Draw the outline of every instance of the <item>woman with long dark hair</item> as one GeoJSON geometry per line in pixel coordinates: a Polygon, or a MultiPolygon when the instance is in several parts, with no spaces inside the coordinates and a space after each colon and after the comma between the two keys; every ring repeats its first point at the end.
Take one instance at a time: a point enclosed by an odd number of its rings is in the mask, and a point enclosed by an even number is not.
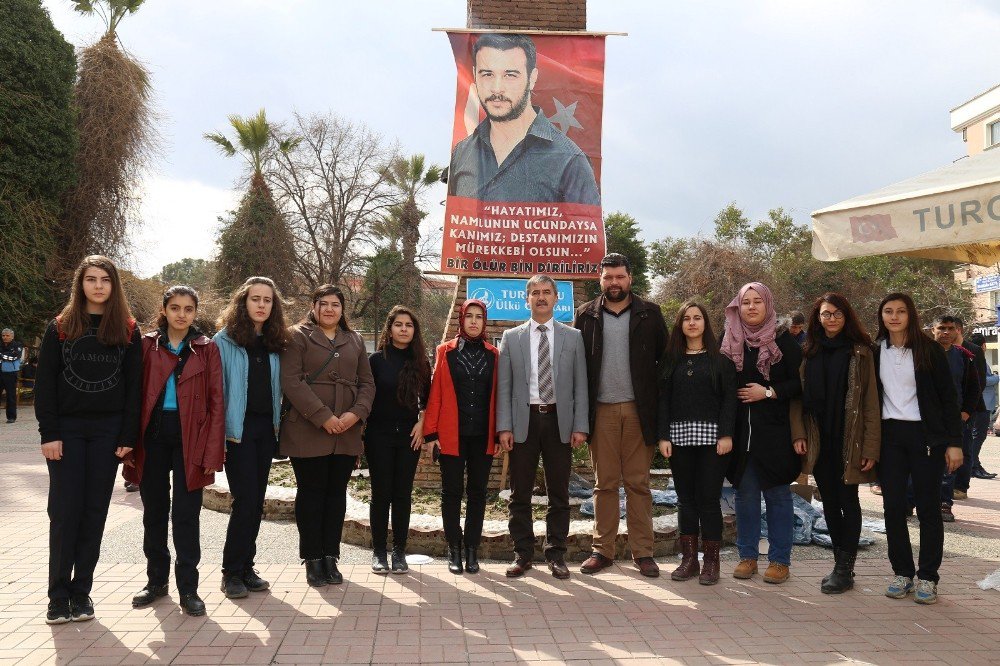
{"type": "Polygon", "coordinates": [[[722,354],[733,361],[736,368],[738,405],[733,457],[727,474],[736,489],[737,544],[740,560],[732,576],[747,580],[757,573],[761,530],[760,525],[762,496],[766,507],[769,565],[763,577],[765,582],[779,584],[788,580],[793,537],[793,508],[790,485],[800,474],[801,462],[793,447],[793,441],[804,437],[804,433],[793,432],[791,410],[800,410],[801,381],[799,373],[802,349],[787,330],[778,328],[772,293],[763,283],[751,282],[742,287],[726,309],[726,328],[721,347],[722,354]]]}
{"type": "Polygon", "coordinates": [[[889,557],[895,577],[886,590],[886,597],[905,598],[912,590],[916,603],[932,604],[937,601],[938,572],[943,558],[944,529],[940,503],[941,482],[945,467],[951,473],[962,464],[962,432],[958,398],[946,356],[940,345],[922,333],[918,312],[911,297],[901,293],[890,293],[879,303],[878,328],[874,358],[881,403],[881,447],[878,475],[881,484],[889,557]],[[907,495],[910,482],[920,530],[918,565],[914,565],[907,521],[910,504],[907,495]]]}
{"type": "Polygon", "coordinates": [[[671,574],[672,580],[683,581],[698,576],[701,585],[717,584],[719,576],[719,553],[722,535],[721,490],[731,451],[737,405],[735,367],[730,359],[721,354],[705,307],[697,301],[687,301],[679,309],[668,340],[659,397],[659,448],[662,455],[669,459],[679,503],[679,545],[683,561],[671,574]],[[698,542],[700,532],[705,562],[700,568],[698,558],[698,542]]]}
{"type": "Polygon", "coordinates": [[[68,303],[46,329],[41,345],[35,388],[35,411],[41,437],[41,451],[47,462],[49,476],[48,513],[50,520],[48,602],[47,624],[91,620],[95,615],[91,592],[119,460],[129,458],[138,437],[142,372],[142,354],[139,330],[129,308],[117,268],[111,260],[98,254],[85,257],[74,273],[68,303]]]}
{"type": "Polygon", "coordinates": [[[200,515],[204,487],[213,483],[215,472],[222,469],[224,458],[224,415],[221,362],[218,347],[194,326],[199,300],[197,292],[189,286],[178,285],[166,289],[156,328],[142,338],[143,359],[142,408],[138,442],[134,452],[134,463],[125,470],[126,480],[138,484],[143,504],[143,550],[147,560],[147,585],[131,600],[134,608],[146,607],[167,594],[170,565],[168,544],[168,524],[172,529],[175,554],[175,578],[182,610],[190,616],[205,615],[205,604],[198,595],[200,549],[200,515]]]}
{"type": "Polygon", "coordinates": [[[487,485],[496,445],[496,425],[495,412],[499,350],[486,340],[487,309],[484,302],[474,299],[464,301],[459,313],[459,333],[455,338],[437,347],[435,367],[424,420],[424,436],[427,443],[438,442],[440,450],[439,460],[442,479],[442,518],[449,547],[449,572],[459,575],[463,570],[463,540],[465,548],[465,571],[476,574],[479,570],[478,553],[485,514],[487,485]],[[467,499],[464,534],[461,523],[461,504],[464,493],[467,499]]]}
{"type": "Polygon", "coordinates": [[[397,305],[388,313],[376,350],[369,358],[376,391],[364,438],[372,492],[370,507],[373,552],[372,569],[375,573],[387,573],[390,569],[387,551],[387,537],[391,507],[393,541],[391,567],[392,573],[403,573],[408,570],[405,553],[410,517],[413,482],[423,443],[423,408],[426,404],[431,380],[431,370],[421,333],[420,324],[414,312],[405,306],[397,305]]]}
{"type": "Polygon", "coordinates": [[[292,407],[280,427],[281,451],[290,457],[296,480],[295,516],[299,534],[299,553],[305,565],[308,584],[315,587],[343,583],[343,577],[337,566],[346,511],[347,485],[363,451],[362,432],[372,406],[375,389],[364,343],[360,335],[350,329],[344,309],[344,294],[337,286],[327,284],[317,287],[312,294],[312,309],[304,321],[290,328],[288,345],[281,353],[281,386],[292,407]]]}
{"type": "Polygon", "coordinates": [[[880,456],[881,420],[871,339],[864,329],[850,303],[839,293],[827,292],[814,303],[809,321],[802,368],[803,388],[803,413],[807,435],[806,442],[800,442],[797,451],[807,456],[803,472],[814,474],[822,498],[825,517],[834,550],[835,562],[833,571],[822,580],[821,592],[828,594],[841,593],[853,588],[855,563],[862,520],[857,484],[875,481],[875,465],[880,456]]]}
{"type": "Polygon", "coordinates": [[[256,540],[259,533],[272,458],[276,455],[282,393],[280,383],[280,353],[285,347],[288,335],[282,308],[282,297],[272,279],[254,275],[234,291],[218,322],[220,329],[213,339],[221,352],[225,401],[226,476],[233,500],[223,553],[221,589],[228,598],[244,598],[252,591],[262,591],[269,588],[269,582],[261,578],[255,570],[256,540]]]}

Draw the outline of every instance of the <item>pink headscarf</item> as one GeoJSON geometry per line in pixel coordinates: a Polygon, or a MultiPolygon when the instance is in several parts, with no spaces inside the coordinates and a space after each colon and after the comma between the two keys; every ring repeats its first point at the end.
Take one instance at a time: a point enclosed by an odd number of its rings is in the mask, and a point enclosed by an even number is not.
{"type": "Polygon", "coordinates": [[[725,331],[720,349],[722,354],[734,361],[737,371],[742,371],[744,364],[744,343],[752,348],[759,348],[757,367],[765,379],[769,379],[771,366],[782,359],[782,352],[775,343],[777,323],[772,294],[769,288],[758,282],[751,282],[741,287],[737,295],[727,306],[725,312],[725,331]],[[765,309],[764,321],[759,326],[749,326],[740,317],[740,305],[746,292],[751,289],[757,292],[764,301],[765,309]]]}

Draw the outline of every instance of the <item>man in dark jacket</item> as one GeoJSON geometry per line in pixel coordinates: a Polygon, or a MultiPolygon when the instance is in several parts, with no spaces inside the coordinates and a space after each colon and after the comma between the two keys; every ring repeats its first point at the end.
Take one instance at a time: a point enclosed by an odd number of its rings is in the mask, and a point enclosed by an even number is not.
{"type": "MultiPolygon", "coordinates": [[[[981,390],[981,397],[972,416],[968,447],[963,446],[964,459],[963,464],[956,473],[955,489],[967,495],[972,477],[987,479],[992,478],[981,469],[978,463],[978,452],[985,440],[990,418],[990,411],[987,407],[983,395],[987,387],[988,379],[987,363],[983,346],[965,337],[963,319],[955,316],[956,334],[955,344],[964,348],[973,354],[973,362],[977,372],[981,390]]],[[[965,499],[959,495],[956,499],[965,499]]]]}
{"type": "Polygon", "coordinates": [[[653,558],[652,502],[649,472],[657,440],[658,364],[664,350],[667,336],[666,326],[659,307],[631,293],[632,280],[630,263],[624,255],[613,253],[606,256],[599,266],[602,295],[578,308],[574,325],[582,333],[586,358],[589,394],[590,451],[596,479],[594,495],[595,523],[592,555],[581,566],[582,573],[594,574],[613,564],[619,521],[619,489],[624,483],[629,547],[634,560],[643,576],[657,577],[659,570],[653,558]]]}
{"type": "MultiPolygon", "coordinates": [[[[933,321],[932,331],[936,340],[945,352],[959,401],[962,421],[963,456],[971,447],[972,417],[982,400],[982,391],[975,366],[973,353],[963,347],[956,345],[957,331],[956,319],[951,316],[939,316],[933,321]]],[[[942,479],[942,490],[941,497],[943,518],[945,522],[954,522],[954,515],[951,508],[955,497],[957,471],[952,473],[945,473],[942,479]]],[[[963,491],[959,496],[963,498],[967,496],[963,491]]]]}
{"type": "Polygon", "coordinates": [[[17,381],[23,354],[23,345],[14,339],[14,331],[8,327],[2,330],[2,342],[0,342],[0,375],[3,384],[0,384],[0,394],[5,394],[6,402],[6,422],[10,424],[16,422],[17,412],[17,381]]]}

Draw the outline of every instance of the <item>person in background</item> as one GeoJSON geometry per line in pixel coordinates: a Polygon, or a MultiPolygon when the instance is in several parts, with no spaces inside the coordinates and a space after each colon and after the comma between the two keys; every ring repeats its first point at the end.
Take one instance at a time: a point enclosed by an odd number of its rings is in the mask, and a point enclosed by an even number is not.
{"type": "Polygon", "coordinates": [[[426,353],[419,320],[410,308],[397,304],[388,314],[375,352],[368,357],[375,386],[375,397],[364,435],[365,452],[371,483],[370,522],[372,533],[372,570],[376,573],[405,573],[408,569],[405,555],[410,519],[414,479],[423,443],[423,408],[427,403],[431,380],[431,369],[426,353]],[[388,535],[390,510],[391,512],[393,541],[391,565],[388,560],[388,535]]]}
{"type": "Polygon", "coordinates": [[[740,560],[733,573],[734,578],[748,579],[757,573],[761,532],[761,498],[766,506],[768,557],[769,565],[763,576],[765,583],[781,584],[790,576],[794,514],[790,485],[799,475],[802,461],[795,450],[803,447],[804,432],[796,431],[792,425],[801,424],[801,416],[792,419],[792,411],[801,410],[801,401],[797,400],[802,391],[800,373],[801,349],[789,332],[778,328],[772,294],[769,288],[757,281],[743,286],[725,309],[726,327],[720,350],[736,366],[739,406],[737,413],[734,452],[727,475],[736,489],[737,546],[740,560]]]}
{"type": "Polygon", "coordinates": [[[363,451],[362,432],[373,403],[375,388],[363,339],[348,326],[343,292],[336,286],[325,283],[312,292],[312,309],[305,320],[289,329],[289,343],[280,356],[281,386],[292,407],[280,427],[281,452],[290,458],[296,480],[295,516],[299,535],[299,552],[305,566],[307,584],[316,587],[343,583],[343,576],[337,566],[346,511],[348,483],[363,451]]]}
{"type": "Polygon", "coordinates": [[[971,478],[988,479],[992,478],[980,469],[978,453],[983,445],[990,422],[992,411],[986,404],[986,392],[990,381],[997,382],[989,367],[985,357],[983,336],[979,333],[979,342],[974,339],[975,334],[966,338],[964,321],[960,317],[956,317],[956,344],[973,353],[975,366],[981,389],[981,398],[970,420],[971,424],[968,435],[968,441],[963,443],[963,464],[956,473],[956,477],[954,499],[967,499],[971,478]]]}
{"type": "Polygon", "coordinates": [[[678,520],[680,536],[678,540],[682,556],[681,564],[671,574],[672,580],[683,581],[699,575],[699,584],[715,585],[719,578],[719,558],[723,525],[721,506],[722,485],[730,457],[737,407],[736,371],[732,361],[721,354],[705,306],[695,301],[686,301],[678,311],[667,345],[665,365],[659,399],[659,448],[662,455],[669,459],[680,506],[678,520]],[[704,553],[704,565],[700,568],[698,558],[698,539],[700,532],[704,553]]]}
{"type": "Polygon", "coordinates": [[[835,569],[821,582],[821,593],[837,595],[854,587],[854,569],[862,523],[862,515],[857,484],[874,481],[881,444],[879,399],[870,339],[849,302],[840,294],[828,292],[817,300],[811,313],[801,372],[803,383],[802,411],[806,421],[806,449],[800,448],[798,452],[807,456],[804,471],[815,477],[823,502],[824,513],[835,555],[835,569]]]}
{"type": "Polygon", "coordinates": [[[0,393],[5,393],[6,423],[10,424],[15,422],[17,417],[17,381],[23,357],[23,344],[15,340],[12,328],[4,328],[0,334],[0,393]]]}
{"type": "Polygon", "coordinates": [[[953,473],[962,463],[962,423],[956,387],[943,346],[932,341],[922,332],[916,308],[911,296],[900,293],[890,293],[882,299],[877,315],[878,327],[874,357],[881,403],[882,437],[878,475],[881,484],[889,559],[895,576],[885,591],[887,597],[901,599],[913,592],[916,603],[932,604],[937,601],[938,572],[943,558],[944,534],[940,497],[944,470],[953,473]],[[914,565],[907,520],[911,505],[907,495],[911,486],[920,528],[918,567],[914,565]]]}
{"type": "Polygon", "coordinates": [[[789,324],[788,331],[793,338],[801,347],[806,344],[807,334],[805,329],[806,319],[804,314],[798,310],[793,310],[788,315],[789,324]]]}
{"type": "MultiPolygon", "coordinates": [[[[997,410],[998,402],[998,393],[997,389],[1000,378],[987,362],[985,383],[983,391],[983,399],[987,417],[985,425],[981,426],[980,421],[976,420],[973,442],[973,448],[972,477],[987,480],[996,478],[997,474],[989,472],[981,465],[980,454],[997,410]]],[[[974,333],[969,339],[981,348],[985,349],[985,338],[982,333],[974,333]]]]}
{"type": "Polygon", "coordinates": [[[442,518],[449,547],[449,571],[454,574],[462,574],[464,542],[464,571],[475,574],[480,570],[478,554],[486,508],[486,490],[496,448],[496,407],[499,351],[486,340],[487,311],[485,302],[470,298],[461,305],[459,313],[459,333],[455,338],[436,347],[435,366],[424,421],[425,442],[429,445],[437,443],[442,482],[442,518]],[[467,497],[464,533],[460,522],[463,493],[467,497]]]}
{"type": "Polygon", "coordinates": [[[221,362],[218,347],[193,325],[197,316],[199,298],[194,288],[178,285],[166,289],[156,328],[142,338],[143,356],[142,408],[138,441],[125,468],[125,478],[139,485],[143,506],[143,549],[147,562],[147,585],[131,600],[134,608],[144,608],[167,594],[170,560],[168,545],[168,527],[172,528],[175,562],[175,579],[183,612],[192,616],[205,615],[206,606],[198,594],[200,549],[200,516],[204,487],[214,483],[214,473],[222,469],[224,458],[224,415],[221,362]]]}
{"type": "Polygon", "coordinates": [[[276,455],[282,393],[280,383],[280,354],[286,346],[288,337],[283,310],[282,295],[269,277],[253,276],[234,291],[218,322],[220,329],[213,339],[221,354],[225,400],[226,475],[233,501],[223,551],[221,589],[228,598],[245,598],[249,593],[267,590],[270,584],[255,571],[256,542],[261,523],[272,458],[276,455]]]}
{"type": "Polygon", "coordinates": [[[142,355],[139,330],[129,309],[117,267],[106,256],[92,255],[84,258],[74,272],[68,303],[46,329],[40,348],[34,407],[50,481],[48,498],[49,534],[48,610],[45,623],[54,624],[94,619],[95,609],[90,596],[119,461],[129,457],[138,438],[141,399],[142,355]]]}

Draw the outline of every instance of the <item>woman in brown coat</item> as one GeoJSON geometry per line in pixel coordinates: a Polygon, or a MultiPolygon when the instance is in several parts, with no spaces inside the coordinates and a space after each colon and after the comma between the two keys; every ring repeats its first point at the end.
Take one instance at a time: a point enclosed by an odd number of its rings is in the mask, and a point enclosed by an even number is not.
{"type": "Polygon", "coordinates": [[[806,454],[805,472],[811,471],[816,480],[823,501],[825,517],[835,553],[835,568],[822,582],[821,591],[827,594],[841,593],[853,588],[854,568],[861,528],[862,517],[858,494],[858,484],[875,481],[875,463],[880,459],[881,417],[871,341],[848,301],[838,293],[826,293],[817,300],[811,313],[801,369],[803,380],[803,413],[807,435],[806,444],[797,446],[799,454],[806,454]]]}
{"type": "Polygon", "coordinates": [[[344,296],[340,289],[332,285],[321,285],[312,294],[313,308],[305,321],[289,328],[289,344],[281,354],[281,387],[292,407],[280,427],[280,445],[282,453],[290,457],[297,484],[295,512],[300,544],[300,556],[306,565],[307,583],[316,587],[341,583],[343,578],[337,567],[346,506],[347,485],[358,458],[363,453],[362,432],[374,398],[374,384],[364,344],[360,336],[350,329],[344,311],[344,296]]]}

